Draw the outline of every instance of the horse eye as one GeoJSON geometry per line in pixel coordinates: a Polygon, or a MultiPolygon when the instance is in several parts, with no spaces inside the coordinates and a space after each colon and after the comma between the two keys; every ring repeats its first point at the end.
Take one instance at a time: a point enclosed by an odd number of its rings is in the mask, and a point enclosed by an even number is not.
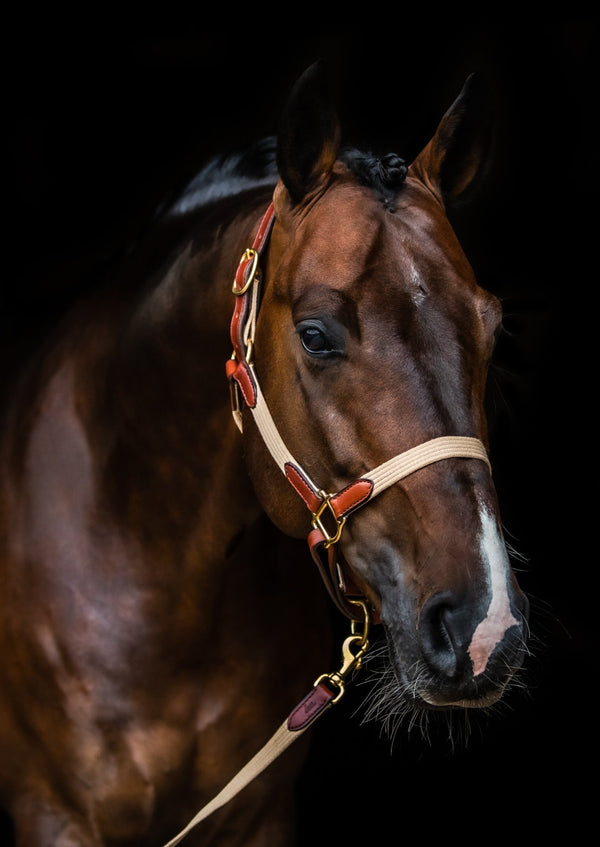
{"type": "Polygon", "coordinates": [[[300,322],[297,326],[296,331],[300,338],[304,350],[312,356],[318,356],[323,357],[334,356],[342,352],[342,344],[335,338],[333,333],[327,329],[320,321],[310,320],[312,321],[300,322]]]}
{"type": "Polygon", "coordinates": [[[310,353],[319,353],[326,352],[331,349],[329,346],[328,341],[324,333],[319,329],[315,327],[307,327],[301,330],[300,335],[301,341],[306,351],[310,353]]]}

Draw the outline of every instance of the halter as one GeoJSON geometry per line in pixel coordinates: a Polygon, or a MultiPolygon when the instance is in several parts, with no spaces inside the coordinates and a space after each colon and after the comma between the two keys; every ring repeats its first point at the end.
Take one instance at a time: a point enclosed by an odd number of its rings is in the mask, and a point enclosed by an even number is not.
{"type": "Polygon", "coordinates": [[[260,300],[261,273],[259,263],[269,238],[275,218],[272,202],[262,219],[252,245],[244,251],[236,272],[232,290],[236,297],[235,306],[230,328],[233,352],[225,367],[230,386],[233,418],[242,432],[242,402],[251,410],[257,427],[273,459],[311,513],[311,530],[308,536],[309,547],[331,597],[339,609],[352,620],[357,620],[357,606],[349,598],[361,594],[344,573],[337,551],[337,546],[349,515],[401,479],[430,464],[451,457],[481,459],[491,468],[485,447],[478,438],[463,436],[448,436],[433,438],[388,460],[335,493],[328,493],[314,482],[287,448],[276,427],[260,387],[253,361],[255,332],[260,300]]]}

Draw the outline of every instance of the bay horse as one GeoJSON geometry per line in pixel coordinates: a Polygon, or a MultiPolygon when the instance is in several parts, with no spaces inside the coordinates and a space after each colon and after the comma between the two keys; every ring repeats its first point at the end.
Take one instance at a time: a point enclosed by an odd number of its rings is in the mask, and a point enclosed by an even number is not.
{"type": "MultiPolygon", "coordinates": [[[[167,842],[256,752],[331,662],[331,612],[383,633],[393,687],[389,702],[403,701],[413,712],[486,708],[501,697],[526,655],[528,604],[510,568],[490,466],[484,398],[488,366],[502,317],[498,299],[479,287],[445,211],[471,188],[486,160],[486,131],[480,118],[478,81],[470,77],[420,154],[408,166],[394,153],[381,157],[340,146],[340,121],[318,64],[301,75],[285,107],[277,140],[211,163],[169,207],[113,280],[81,301],[23,370],[4,410],[1,440],[0,799],[13,820],[17,847],[156,847],[167,842]]],[[[189,833],[188,844],[290,847],[295,836],[293,789],[306,753],[308,733],[225,806],[189,833]]]]}

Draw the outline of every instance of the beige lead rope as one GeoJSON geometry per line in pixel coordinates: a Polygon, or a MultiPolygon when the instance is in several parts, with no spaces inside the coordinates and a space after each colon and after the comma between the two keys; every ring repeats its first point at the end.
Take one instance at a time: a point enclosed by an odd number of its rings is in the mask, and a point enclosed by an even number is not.
{"type": "Polygon", "coordinates": [[[351,624],[351,633],[345,640],[342,646],[342,664],[339,670],[319,676],[308,693],[266,743],[210,802],[206,804],[174,838],[163,847],[174,847],[199,823],[228,802],[261,773],[299,737],[332,705],[339,701],[344,694],[347,677],[361,666],[363,658],[369,647],[370,614],[366,602],[356,599],[348,601],[361,608],[364,616],[363,621],[354,620],[351,624]],[[358,631],[362,625],[362,632],[358,631]]]}
{"type": "Polygon", "coordinates": [[[229,801],[265,769],[289,746],[304,732],[307,727],[294,731],[288,729],[287,719],[277,730],[270,740],[265,744],[212,800],[202,808],[186,826],[163,847],[173,847],[181,841],[195,826],[229,801]]]}

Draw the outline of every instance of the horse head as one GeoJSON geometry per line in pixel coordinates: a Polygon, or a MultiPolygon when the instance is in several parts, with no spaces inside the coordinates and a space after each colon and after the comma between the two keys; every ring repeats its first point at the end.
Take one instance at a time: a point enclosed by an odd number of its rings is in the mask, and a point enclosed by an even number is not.
{"type": "MultiPolygon", "coordinates": [[[[252,351],[254,372],[281,440],[320,490],[341,491],[393,457],[436,439],[455,436],[488,445],[484,400],[487,372],[502,314],[499,300],[479,286],[447,216],[447,205],[465,196],[485,163],[486,127],[478,122],[476,81],[471,77],[442,119],[431,140],[408,168],[397,156],[375,157],[341,149],[338,119],[318,68],[313,66],[298,82],[286,108],[278,141],[279,180],[274,195],[274,221],[267,252],[252,351]]],[[[384,628],[397,687],[417,708],[488,706],[499,698],[524,656],[528,604],[513,575],[502,533],[497,496],[488,464],[479,456],[451,456],[418,467],[349,514],[329,551],[342,580],[366,598],[384,628]]],[[[276,526],[293,537],[306,537],[319,523],[308,500],[267,454],[264,436],[246,408],[243,427],[248,470],[263,507],[276,526]]]]}

